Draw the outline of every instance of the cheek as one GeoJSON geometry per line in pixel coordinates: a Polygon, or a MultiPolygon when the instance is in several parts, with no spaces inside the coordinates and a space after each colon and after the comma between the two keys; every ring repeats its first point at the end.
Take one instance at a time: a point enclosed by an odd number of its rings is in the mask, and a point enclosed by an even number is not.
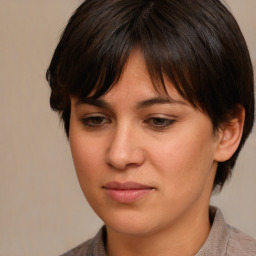
{"type": "Polygon", "coordinates": [[[158,170],[158,175],[164,176],[163,180],[168,183],[167,187],[169,192],[182,191],[186,192],[190,191],[191,193],[197,189],[202,189],[208,178],[211,172],[212,168],[214,152],[214,143],[211,136],[211,133],[206,134],[198,132],[198,128],[196,131],[189,133],[182,133],[182,136],[175,136],[171,139],[167,141],[157,143],[154,147],[151,145],[151,149],[155,148],[155,150],[151,152],[151,158],[156,170],[158,170]]]}
{"type": "Polygon", "coordinates": [[[91,140],[77,133],[71,134],[70,139],[70,146],[75,167],[78,178],[80,183],[82,187],[92,184],[93,180],[100,176],[103,172],[102,171],[103,150],[101,144],[91,140]]]}
{"type": "Polygon", "coordinates": [[[89,138],[85,138],[77,134],[76,136],[70,137],[70,145],[73,159],[78,180],[82,191],[84,195],[88,202],[95,211],[98,212],[97,208],[102,204],[99,202],[101,197],[99,193],[99,189],[103,184],[104,172],[102,164],[103,155],[102,151],[102,147],[99,147],[99,143],[93,143],[89,138]]]}

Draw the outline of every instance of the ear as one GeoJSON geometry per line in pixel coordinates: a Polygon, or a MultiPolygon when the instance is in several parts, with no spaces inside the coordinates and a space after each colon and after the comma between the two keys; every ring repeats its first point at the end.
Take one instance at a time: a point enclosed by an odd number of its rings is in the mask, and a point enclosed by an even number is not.
{"type": "Polygon", "coordinates": [[[221,125],[218,133],[217,142],[218,140],[217,148],[215,152],[215,157],[214,159],[218,162],[222,162],[227,160],[230,159],[237,149],[240,143],[243,132],[244,123],[245,117],[245,112],[244,108],[240,105],[238,105],[236,109],[233,112],[229,121],[222,124],[221,125]]]}

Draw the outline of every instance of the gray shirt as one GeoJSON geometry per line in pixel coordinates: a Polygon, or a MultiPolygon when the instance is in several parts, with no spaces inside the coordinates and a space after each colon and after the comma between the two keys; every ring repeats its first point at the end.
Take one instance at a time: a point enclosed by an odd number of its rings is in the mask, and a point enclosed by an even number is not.
{"type": "MultiPolygon", "coordinates": [[[[201,249],[197,252],[195,256],[256,256],[256,240],[246,235],[240,231],[226,224],[222,214],[219,209],[214,207],[210,207],[210,218],[213,220],[211,229],[207,239],[201,249]]],[[[60,256],[107,256],[105,251],[104,242],[106,239],[106,231],[104,226],[97,234],[94,238],[87,241],[76,247],[70,251],[60,256]]]]}

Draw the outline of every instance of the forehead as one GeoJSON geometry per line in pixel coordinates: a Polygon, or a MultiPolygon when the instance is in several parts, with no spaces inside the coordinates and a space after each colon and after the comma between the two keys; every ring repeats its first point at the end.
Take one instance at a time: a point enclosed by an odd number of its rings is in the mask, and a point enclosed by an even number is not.
{"type": "MultiPolygon", "coordinates": [[[[178,92],[175,87],[169,79],[163,74],[164,81],[159,80],[154,80],[149,73],[143,54],[139,48],[134,48],[131,52],[124,66],[121,74],[117,82],[104,94],[99,97],[102,98],[110,98],[118,95],[120,98],[122,93],[124,101],[131,93],[136,99],[136,96],[141,97],[148,98],[157,97],[171,100],[172,102],[177,101],[186,101],[178,92]]],[[[92,91],[88,96],[88,98],[95,96],[95,91],[92,91]]],[[[122,101],[121,97],[120,100],[122,101]]]]}
{"type": "Polygon", "coordinates": [[[159,96],[167,98],[173,98],[182,100],[183,98],[177,91],[174,86],[167,77],[163,75],[164,79],[164,84],[166,88],[166,92],[164,89],[161,81],[159,80],[157,81],[153,80],[151,75],[150,75],[141,50],[136,48],[131,53],[125,65],[122,73],[117,83],[108,94],[112,95],[120,92],[120,87],[124,92],[127,96],[128,94],[133,93],[136,97],[136,93],[144,94],[145,97],[159,96]]]}

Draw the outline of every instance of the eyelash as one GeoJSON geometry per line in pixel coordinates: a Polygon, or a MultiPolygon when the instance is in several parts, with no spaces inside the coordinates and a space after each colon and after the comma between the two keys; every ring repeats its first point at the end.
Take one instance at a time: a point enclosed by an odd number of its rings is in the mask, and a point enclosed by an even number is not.
{"type": "MultiPolygon", "coordinates": [[[[155,130],[162,130],[166,129],[174,124],[176,121],[175,119],[171,119],[160,117],[151,117],[147,119],[143,121],[143,122],[151,128],[155,130]]],[[[111,122],[111,120],[104,116],[98,115],[96,116],[90,116],[86,117],[81,120],[84,126],[85,126],[88,128],[101,128],[106,124],[112,123],[111,122]]]]}
{"type": "Polygon", "coordinates": [[[161,130],[166,129],[174,124],[176,121],[175,119],[171,119],[160,117],[152,117],[147,119],[143,122],[147,124],[152,128],[156,130],[161,130]]]}
{"type": "Polygon", "coordinates": [[[112,122],[107,118],[103,116],[99,115],[95,116],[89,116],[82,119],[82,123],[87,127],[96,128],[100,127],[105,124],[108,123],[112,122]],[[101,122],[104,120],[105,120],[105,122],[101,122]],[[97,121],[101,121],[100,123],[97,121]]]}

